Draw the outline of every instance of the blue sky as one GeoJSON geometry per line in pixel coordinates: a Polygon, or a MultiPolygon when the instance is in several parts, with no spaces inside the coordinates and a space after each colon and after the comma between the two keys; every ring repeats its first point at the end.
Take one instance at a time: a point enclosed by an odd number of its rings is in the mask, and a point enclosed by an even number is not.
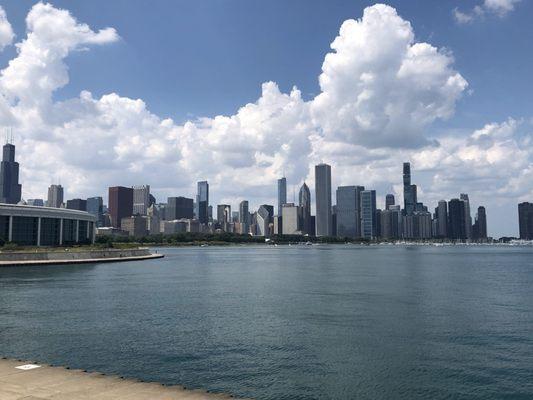
{"type": "Polygon", "coordinates": [[[412,161],[414,181],[420,185],[421,196],[431,209],[439,199],[457,197],[462,191],[470,194],[473,211],[480,204],[487,206],[490,232],[496,236],[516,234],[516,202],[533,199],[533,114],[532,79],[533,2],[523,0],[421,1],[387,1],[395,9],[375,7],[373,1],[321,1],[309,0],[273,1],[215,0],[205,1],[129,0],[53,1],[51,6],[36,7],[36,1],[6,0],[0,2],[16,36],[0,53],[0,90],[6,98],[8,113],[3,116],[0,103],[0,126],[13,126],[20,138],[18,149],[25,198],[44,197],[47,185],[61,178],[68,198],[105,195],[107,186],[149,183],[159,200],[171,195],[194,196],[196,181],[206,179],[211,182],[212,202],[236,204],[245,197],[253,206],[275,202],[275,180],[286,171],[291,191],[305,180],[313,188],[313,164],[322,160],[333,164],[334,185],[361,184],[377,189],[380,206],[387,191],[401,195],[401,161],[412,161]],[[398,54],[392,43],[415,49],[418,43],[428,43],[426,58],[420,55],[405,81],[383,68],[383,62],[409,62],[409,52],[398,54]],[[382,38],[383,43],[354,44],[361,33],[382,38]],[[399,35],[408,20],[414,40],[403,42],[399,35]],[[371,101],[359,108],[355,101],[363,94],[372,93],[371,101]],[[357,19],[348,32],[338,33],[343,21],[357,19]],[[365,93],[360,88],[368,84],[365,68],[372,73],[372,82],[365,93]],[[329,45],[338,38],[341,48],[333,51],[329,45]],[[96,32],[107,27],[114,28],[104,37],[96,32]],[[321,72],[325,76],[332,85],[318,83],[321,72]],[[346,106],[354,108],[348,117],[340,111],[346,106]],[[77,30],[81,23],[89,26],[81,35],[77,30]],[[369,61],[364,55],[384,52],[369,61]],[[26,25],[26,16],[32,15],[32,27],[26,25]],[[41,82],[54,82],[50,87],[40,87],[41,82]],[[33,82],[36,86],[27,88],[22,82],[33,82]],[[290,93],[294,85],[302,92],[290,93]]]}
{"type": "MultiPolygon", "coordinates": [[[[116,29],[123,40],[110,46],[92,49],[90,53],[78,52],[69,56],[70,84],[56,93],[58,99],[73,97],[88,88],[97,96],[114,91],[132,98],[143,98],[153,112],[182,122],[192,116],[210,116],[233,113],[242,105],[256,100],[260,93],[260,83],[273,79],[286,92],[295,84],[307,97],[318,92],[318,77],[323,59],[343,20],[360,16],[362,8],[375,3],[371,1],[344,0],[238,1],[207,0],[183,1],[161,0],[153,1],[123,0],[57,1],[52,4],[71,11],[76,18],[96,28],[111,26],[116,29]]],[[[455,7],[472,8],[478,1],[463,1],[426,0],[422,1],[389,1],[403,18],[409,20],[415,29],[417,40],[448,48],[454,54],[456,68],[467,80],[473,93],[463,99],[454,118],[439,126],[458,128],[474,128],[490,120],[499,121],[511,116],[528,117],[533,107],[531,72],[533,68],[533,54],[531,50],[533,3],[525,1],[519,4],[516,11],[503,18],[492,16],[468,25],[459,25],[454,22],[452,11],[455,7]]],[[[18,37],[25,36],[24,17],[35,2],[23,0],[4,1],[3,5],[18,37]]],[[[2,57],[4,62],[14,54],[13,49],[2,57]]]]}

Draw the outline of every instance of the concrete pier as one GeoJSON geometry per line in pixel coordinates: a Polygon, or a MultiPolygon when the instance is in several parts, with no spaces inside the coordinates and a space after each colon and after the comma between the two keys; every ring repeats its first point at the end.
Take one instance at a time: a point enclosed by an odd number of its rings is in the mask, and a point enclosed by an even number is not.
{"type": "Polygon", "coordinates": [[[188,390],[178,386],[163,386],[157,383],[149,383],[109,376],[94,372],[89,373],[79,370],[72,370],[60,367],[54,367],[29,361],[23,361],[0,359],[0,400],[127,400],[195,400],[228,399],[233,396],[208,393],[204,391],[188,390]]]}

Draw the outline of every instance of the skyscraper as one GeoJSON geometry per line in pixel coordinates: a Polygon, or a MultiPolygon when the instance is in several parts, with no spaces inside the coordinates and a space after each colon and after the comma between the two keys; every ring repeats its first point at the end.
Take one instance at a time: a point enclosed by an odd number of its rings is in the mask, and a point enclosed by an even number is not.
{"type": "Polygon", "coordinates": [[[82,211],[87,211],[87,200],[83,199],[76,198],[76,199],[67,200],[66,208],[69,209],[77,210],[82,211]]]}
{"type": "Polygon", "coordinates": [[[282,232],[283,235],[292,235],[301,233],[298,221],[299,213],[299,207],[292,203],[285,203],[282,207],[282,217],[283,221],[282,232]]]}
{"type": "Polygon", "coordinates": [[[303,234],[311,234],[312,230],[311,223],[311,196],[310,191],[308,187],[305,182],[304,182],[300,189],[299,194],[300,220],[301,218],[300,226],[303,234]]]}
{"type": "Polygon", "coordinates": [[[197,185],[197,189],[198,219],[201,224],[208,224],[209,220],[209,215],[208,211],[209,203],[209,185],[207,181],[200,181],[197,185]]]}
{"type": "Polygon", "coordinates": [[[132,216],[133,212],[133,189],[127,187],[117,186],[115,187],[109,187],[109,212],[112,226],[116,228],[121,228],[121,224],[122,218],[128,217],[132,216]]]}
{"type": "Polygon", "coordinates": [[[268,207],[264,205],[259,207],[256,217],[257,231],[258,236],[266,236],[264,237],[270,236],[270,231],[269,226],[272,218],[271,211],[269,211],[268,207]]]}
{"type": "Polygon", "coordinates": [[[417,202],[417,190],[416,185],[411,185],[411,171],[409,162],[405,162],[403,165],[403,183],[404,205],[404,213],[407,215],[411,215],[415,211],[417,202]]]}
{"type": "Polygon", "coordinates": [[[249,230],[250,221],[249,206],[249,202],[245,200],[244,200],[239,203],[238,221],[242,227],[242,233],[247,234],[249,230]]]}
{"type": "Polygon", "coordinates": [[[448,238],[448,209],[446,200],[440,200],[436,209],[435,214],[437,222],[436,236],[439,238],[448,238]]]}
{"type": "Polygon", "coordinates": [[[375,190],[365,190],[361,192],[361,215],[362,237],[368,239],[372,239],[376,238],[376,194],[375,190]]]}
{"type": "Polygon", "coordinates": [[[282,205],[287,203],[287,182],[285,177],[281,177],[283,178],[278,179],[278,215],[281,216],[282,214],[282,205]]]}
{"type": "Polygon", "coordinates": [[[316,236],[331,236],[332,232],[332,211],[331,188],[331,166],[323,163],[315,166],[315,188],[316,210],[316,236]]]}
{"type": "Polygon", "coordinates": [[[486,212],[485,207],[479,206],[476,214],[475,221],[473,227],[473,239],[478,240],[482,240],[487,239],[487,225],[486,212]]]}
{"type": "Polygon", "coordinates": [[[47,206],[50,207],[59,208],[62,206],[64,197],[64,191],[62,186],[53,184],[48,188],[47,206]]]}
{"type": "Polygon", "coordinates": [[[150,205],[150,185],[142,185],[138,186],[133,186],[133,215],[147,215],[147,210],[150,205]]]}
{"type": "Polygon", "coordinates": [[[217,221],[224,230],[225,226],[225,225],[231,222],[231,206],[226,204],[220,204],[218,205],[217,206],[217,221]]]}
{"type": "Polygon", "coordinates": [[[460,198],[465,204],[464,208],[465,216],[464,214],[465,222],[465,232],[467,240],[472,238],[472,220],[468,194],[464,194],[460,194],[460,198]]]}
{"type": "Polygon", "coordinates": [[[458,199],[451,199],[448,204],[448,235],[450,239],[457,240],[462,240],[466,239],[465,214],[465,201],[458,199]]]}
{"type": "Polygon", "coordinates": [[[390,206],[395,205],[395,198],[393,194],[387,194],[385,200],[385,210],[388,210],[390,206]]]}
{"type": "Polygon", "coordinates": [[[337,236],[355,238],[357,234],[357,226],[359,223],[357,209],[357,191],[355,186],[339,186],[336,191],[336,196],[337,232],[337,236]]]}
{"type": "Polygon", "coordinates": [[[15,146],[10,143],[6,143],[3,147],[3,158],[0,165],[0,203],[17,204],[21,199],[21,184],[18,183],[19,177],[19,164],[15,160],[15,146]]]}
{"type": "Polygon", "coordinates": [[[525,240],[533,240],[533,203],[523,202],[518,205],[519,221],[519,233],[520,239],[525,240]]]}
{"type": "Polygon", "coordinates": [[[97,219],[97,226],[99,227],[104,225],[103,210],[103,198],[98,196],[96,197],[87,198],[86,202],[86,206],[87,212],[88,212],[94,215],[97,219]]]}
{"type": "Polygon", "coordinates": [[[167,204],[165,210],[165,219],[170,221],[180,219],[193,219],[193,210],[194,206],[193,203],[193,199],[182,197],[167,197],[167,204]]]}

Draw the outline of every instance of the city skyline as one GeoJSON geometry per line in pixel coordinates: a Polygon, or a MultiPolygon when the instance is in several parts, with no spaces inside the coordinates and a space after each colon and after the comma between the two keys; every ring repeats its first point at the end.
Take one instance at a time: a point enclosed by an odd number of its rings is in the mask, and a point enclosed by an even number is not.
{"type": "MultiPolygon", "coordinates": [[[[522,21],[532,6],[526,2],[511,2],[511,7],[498,10],[487,8],[480,19],[462,3],[451,1],[428,2],[419,7],[395,1],[388,6],[357,1],[339,2],[339,8],[325,14],[319,5],[308,6],[308,15],[325,22],[302,52],[310,56],[285,77],[273,67],[283,61],[274,54],[267,70],[259,70],[252,80],[244,74],[241,94],[230,104],[221,100],[220,91],[212,89],[213,99],[202,96],[207,108],[186,109],[189,92],[165,93],[163,85],[158,86],[161,98],[129,83],[154,79],[150,74],[136,75],[137,68],[162,68],[198,62],[162,52],[156,63],[135,63],[117,87],[111,78],[120,62],[115,56],[140,49],[139,39],[121,17],[119,4],[100,9],[99,17],[80,4],[62,1],[51,4],[6,1],[2,3],[2,67],[0,89],[4,97],[0,126],[13,127],[20,163],[24,199],[42,198],[49,184],[60,176],[68,199],[104,196],[108,186],[150,184],[152,193],[159,199],[180,195],[194,198],[196,183],[204,179],[211,184],[211,204],[231,204],[234,209],[244,196],[254,210],[262,204],[275,204],[275,180],[286,175],[288,202],[304,181],[314,193],[314,166],[322,161],[333,166],[332,188],[357,184],[377,190],[377,206],[383,209],[384,195],[391,192],[400,204],[404,190],[397,178],[397,166],[408,159],[417,173],[418,196],[430,205],[468,192],[473,219],[479,204],[487,207],[489,230],[493,236],[514,235],[518,232],[516,204],[533,199],[530,175],[533,168],[533,154],[528,144],[533,130],[528,109],[532,98],[516,80],[526,77],[532,60],[517,51],[531,28],[522,21]],[[496,63],[490,55],[504,52],[507,42],[513,42],[513,58],[522,68],[517,72],[504,56],[496,63]],[[360,108],[353,102],[361,95],[359,87],[374,95],[360,108]],[[480,50],[477,46],[479,35],[495,35],[499,36],[480,50]],[[58,32],[48,29],[43,21],[60,21],[58,32]],[[384,59],[391,60],[392,71],[379,68],[384,59]],[[497,86],[489,76],[509,77],[499,81],[497,86]],[[360,42],[356,39],[366,35],[377,39],[360,42]],[[380,40],[394,45],[379,48],[380,40]],[[345,118],[335,110],[349,110],[345,118]],[[334,66],[343,64],[346,69],[339,72],[334,66]],[[520,25],[521,37],[512,29],[520,25]],[[406,52],[395,52],[393,48],[405,48],[406,52]],[[476,46],[476,59],[469,53],[476,46]],[[504,93],[514,93],[512,102],[504,93]],[[264,82],[258,99],[259,82],[264,82]],[[429,10],[439,9],[438,17],[429,10]]],[[[255,45],[258,50],[293,48],[300,38],[293,32],[255,45]]],[[[236,66],[235,61],[247,60],[251,69],[258,65],[243,46],[238,60],[229,61],[218,78],[222,81],[236,66]]],[[[176,75],[177,82],[201,80],[213,74],[212,63],[206,63],[193,75],[176,75]]],[[[184,6],[157,5],[155,10],[176,17],[184,6]]],[[[286,13],[302,12],[304,4],[297,1],[286,13]]],[[[217,23],[227,28],[232,17],[226,13],[217,23]]],[[[269,24],[286,30],[289,19],[269,24]]],[[[236,25],[235,35],[245,37],[246,27],[236,25]]],[[[139,24],[141,33],[154,25],[139,24]]],[[[197,16],[205,18],[212,10],[204,10],[197,16]]],[[[298,28],[310,28],[298,19],[298,28]]],[[[282,3],[271,3],[271,12],[282,3]]],[[[242,11],[252,16],[254,11],[246,8],[242,11]]],[[[258,19],[263,27],[270,21],[258,19]]]]}

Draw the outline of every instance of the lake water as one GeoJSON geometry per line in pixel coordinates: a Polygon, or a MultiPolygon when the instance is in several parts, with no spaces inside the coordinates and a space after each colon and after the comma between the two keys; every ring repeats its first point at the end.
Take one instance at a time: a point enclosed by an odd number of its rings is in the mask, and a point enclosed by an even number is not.
{"type": "Polygon", "coordinates": [[[142,262],[46,267],[0,268],[0,355],[28,359],[167,383],[263,399],[533,399],[533,248],[486,246],[383,246],[325,245],[321,246],[254,246],[163,249],[165,259],[142,262]]]}

